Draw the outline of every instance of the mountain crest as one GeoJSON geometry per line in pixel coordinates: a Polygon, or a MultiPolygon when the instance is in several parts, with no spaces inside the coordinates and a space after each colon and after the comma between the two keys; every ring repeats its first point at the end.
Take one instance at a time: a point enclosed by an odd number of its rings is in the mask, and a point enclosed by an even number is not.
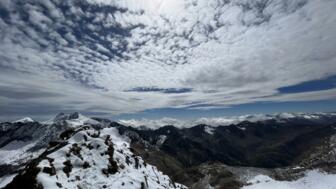
{"type": "Polygon", "coordinates": [[[24,118],[14,121],[13,123],[24,123],[35,122],[32,118],[28,117],[24,117],[24,118]]]}

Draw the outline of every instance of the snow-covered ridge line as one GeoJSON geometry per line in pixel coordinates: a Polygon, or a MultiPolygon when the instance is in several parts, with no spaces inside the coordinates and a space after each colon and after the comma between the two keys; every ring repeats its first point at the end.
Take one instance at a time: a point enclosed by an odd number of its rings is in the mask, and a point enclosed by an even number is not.
{"type": "MultiPolygon", "coordinates": [[[[301,119],[313,121],[316,121],[324,119],[336,118],[336,113],[334,112],[327,113],[321,112],[314,113],[286,113],[264,114],[254,114],[238,116],[209,117],[203,117],[198,119],[192,120],[185,120],[166,117],[159,119],[127,119],[121,119],[116,121],[122,125],[134,127],[140,129],[157,129],[164,126],[172,125],[178,128],[189,128],[198,125],[203,124],[215,127],[220,126],[226,126],[234,124],[238,124],[245,121],[254,122],[262,121],[273,120],[281,122],[293,119],[301,119]]],[[[63,121],[68,123],[68,125],[75,127],[82,125],[99,125],[103,124],[94,119],[85,116],[79,113],[75,112],[76,113],[69,114],[59,113],[56,117],[51,119],[47,121],[41,122],[41,124],[52,125],[50,124],[58,123],[63,121]]],[[[20,122],[22,123],[35,122],[31,118],[23,118],[12,123],[16,123],[20,122]]]]}
{"type": "Polygon", "coordinates": [[[30,158],[35,158],[42,153],[45,147],[47,147],[49,142],[58,138],[59,135],[66,130],[75,129],[81,126],[86,125],[95,126],[95,128],[100,128],[104,127],[104,124],[92,119],[82,115],[76,112],[77,113],[68,114],[60,113],[54,118],[48,121],[44,122],[39,122],[35,121],[30,118],[24,118],[11,123],[5,123],[0,125],[0,131],[8,132],[5,137],[11,137],[14,139],[8,143],[4,143],[4,141],[0,141],[0,143],[4,144],[0,150],[1,164],[5,164],[18,165],[27,162],[30,158]],[[31,138],[28,140],[22,140],[19,138],[31,138]]]}
{"type": "Polygon", "coordinates": [[[136,188],[159,189],[168,189],[172,188],[181,189],[186,189],[187,187],[174,182],[166,175],[165,175],[154,166],[146,163],[141,157],[134,155],[130,146],[128,138],[119,134],[117,128],[105,128],[100,130],[96,130],[87,126],[81,126],[71,133],[62,137],[63,141],[53,146],[48,147],[45,153],[37,158],[38,164],[31,163],[25,167],[25,170],[12,181],[9,188],[20,188],[23,182],[27,182],[28,188],[32,187],[31,183],[36,183],[40,186],[46,189],[63,188],[136,188]],[[38,170],[33,174],[31,170],[38,170]]]}
{"type": "Polygon", "coordinates": [[[244,121],[254,122],[271,120],[275,120],[280,122],[283,121],[294,119],[317,120],[325,118],[336,118],[336,113],[328,113],[319,112],[315,113],[287,113],[265,114],[255,114],[238,116],[224,117],[219,117],[207,118],[205,117],[194,120],[183,120],[165,117],[166,118],[152,120],[148,119],[139,119],[119,120],[118,123],[128,126],[136,127],[141,129],[142,128],[156,129],[168,125],[172,125],[179,128],[188,128],[192,127],[196,125],[203,124],[213,126],[215,127],[220,126],[226,126],[234,124],[238,124],[244,121]]]}
{"type": "Polygon", "coordinates": [[[74,127],[87,124],[93,125],[97,125],[101,124],[97,121],[83,115],[77,112],[70,114],[68,114],[60,113],[54,117],[54,118],[44,122],[41,123],[49,125],[56,123],[62,122],[66,122],[70,125],[74,127]]]}
{"type": "Polygon", "coordinates": [[[25,117],[23,118],[12,122],[15,123],[26,123],[33,122],[35,121],[31,118],[29,117],[25,117]]]}

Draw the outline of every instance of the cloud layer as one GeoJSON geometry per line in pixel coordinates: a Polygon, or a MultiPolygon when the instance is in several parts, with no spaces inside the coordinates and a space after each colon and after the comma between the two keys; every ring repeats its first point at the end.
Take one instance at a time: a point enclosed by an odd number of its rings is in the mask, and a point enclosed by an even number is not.
{"type": "Polygon", "coordinates": [[[72,110],[111,114],[130,113],[149,109],[172,107],[177,108],[208,109],[262,101],[294,101],[335,99],[335,89],[321,91],[287,94],[279,93],[279,88],[336,75],[336,2],[332,0],[236,0],[229,1],[205,0],[113,0],[60,1],[54,0],[2,0],[0,5],[0,96],[1,114],[6,115],[36,111],[36,113],[72,110]]]}

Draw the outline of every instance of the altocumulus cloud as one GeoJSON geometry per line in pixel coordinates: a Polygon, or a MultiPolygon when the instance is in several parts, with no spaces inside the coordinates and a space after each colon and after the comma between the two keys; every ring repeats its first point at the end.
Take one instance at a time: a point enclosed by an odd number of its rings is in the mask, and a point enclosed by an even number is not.
{"type": "Polygon", "coordinates": [[[334,99],[336,95],[335,89],[319,91],[285,94],[280,93],[278,89],[308,81],[322,79],[336,74],[336,1],[330,0],[233,0],[229,1],[207,0],[80,0],[71,1],[50,0],[1,0],[0,5],[0,102],[2,115],[32,112],[39,114],[56,111],[77,110],[90,112],[114,114],[135,112],[148,109],[172,107],[179,108],[215,108],[262,101],[292,101],[334,99]]]}

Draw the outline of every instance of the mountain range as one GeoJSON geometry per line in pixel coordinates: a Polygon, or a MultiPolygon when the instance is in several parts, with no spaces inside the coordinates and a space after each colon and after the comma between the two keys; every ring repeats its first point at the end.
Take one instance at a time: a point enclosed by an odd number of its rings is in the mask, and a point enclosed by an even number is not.
{"type": "Polygon", "coordinates": [[[122,122],[116,122],[102,118],[90,118],[77,113],[68,114],[60,113],[52,119],[44,122],[39,122],[29,118],[25,118],[12,122],[6,122],[0,123],[0,188],[136,188],[189,188],[196,189],[200,188],[231,189],[269,188],[270,184],[285,185],[281,188],[293,185],[304,188],[322,185],[313,185],[324,179],[325,189],[335,187],[336,171],[336,113],[287,113],[268,115],[255,115],[235,117],[226,122],[216,122],[221,124],[209,124],[199,122],[195,125],[188,125],[180,126],[168,125],[157,127],[142,125],[136,126],[122,122]]]}

